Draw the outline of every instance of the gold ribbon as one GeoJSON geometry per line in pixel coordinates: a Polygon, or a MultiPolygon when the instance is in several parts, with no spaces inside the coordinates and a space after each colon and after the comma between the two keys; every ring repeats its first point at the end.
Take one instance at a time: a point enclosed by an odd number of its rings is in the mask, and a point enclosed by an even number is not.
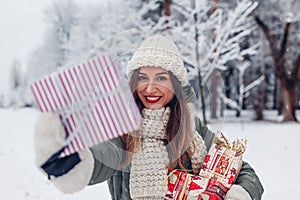
{"type": "Polygon", "coordinates": [[[185,181],[183,185],[183,187],[179,196],[179,199],[177,200],[182,200],[184,196],[184,194],[186,190],[188,183],[189,177],[190,179],[191,174],[187,173],[186,172],[186,176],[185,181]]]}

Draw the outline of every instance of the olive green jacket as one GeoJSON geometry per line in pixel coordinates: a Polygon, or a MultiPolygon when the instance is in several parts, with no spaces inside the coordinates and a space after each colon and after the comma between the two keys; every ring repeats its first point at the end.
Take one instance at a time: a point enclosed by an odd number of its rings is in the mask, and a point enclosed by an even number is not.
{"type": "MultiPolygon", "coordinates": [[[[120,170],[117,170],[122,159],[123,151],[123,144],[120,138],[117,138],[110,141],[101,144],[92,148],[91,149],[95,159],[94,171],[91,179],[89,184],[95,184],[100,182],[107,181],[111,195],[113,200],[130,200],[129,187],[129,180],[130,166],[120,170]]],[[[241,186],[246,190],[247,190],[251,197],[256,200],[260,200],[263,192],[263,188],[261,183],[258,177],[252,167],[248,163],[244,162],[243,163],[241,170],[235,183],[241,186]]],[[[205,142],[208,151],[212,144],[214,138],[214,134],[201,124],[200,120],[196,118],[196,125],[198,133],[200,134],[205,142]]]]}
{"type": "MultiPolygon", "coordinates": [[[[107,181],[111,196],[113,200],[131,200],[129,190],[130,165],[122,169],[118,170],[124,154],[124,145],[120,138],[117,138],[98,145],[91,148],[95,161],[93,174],[89,184],[92,185],[101,182],[107,181]]],[[[235,183],[243,187],[250,195],[254,200],[260,200],[264,191],[261,183],[258,177],[252,167],[244,161],[240,172],[235,183]]],[[[195,122],[196,128],[198,132],[202,137],[206,145],[207,152],[209,150],[215,137],[215,136],[207,127],[202,125],[201,121],[197,118],[195,118],[195,122]]],[[[194,102],[195,98],[195,95],[191,87],[185,87],[184,90],[186,98],[189,102],[194,102]]]]}

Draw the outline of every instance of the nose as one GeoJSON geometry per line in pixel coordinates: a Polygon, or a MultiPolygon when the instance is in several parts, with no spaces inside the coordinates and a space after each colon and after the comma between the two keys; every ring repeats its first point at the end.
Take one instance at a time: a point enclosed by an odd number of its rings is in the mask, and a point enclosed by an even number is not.
{"type": "Polygon", "coordinates": [[[146,86],[145,91],[149,94],[150,94],[156,91],[156,88],[155,83],[151,82],[149,82],[146,86]]]}

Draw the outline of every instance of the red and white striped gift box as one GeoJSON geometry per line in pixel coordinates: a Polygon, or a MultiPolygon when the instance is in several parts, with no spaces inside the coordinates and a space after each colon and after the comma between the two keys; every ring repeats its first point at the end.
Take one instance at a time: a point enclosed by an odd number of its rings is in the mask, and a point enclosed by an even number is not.
{"type": "Polygon", "coordinates": [[[30,86],[35,98],[37,104],[41,112],[58,112],[65,127],[68,138],[67,137],[65,150],[59,157],[64,157],[85,148],[90,147],[111,139],[133,131],[138,129],[141,122],[141,118],[139,110],[136,105],[133,98],[127,81],[122,74],[120,65],[116,62],[113,62],[111,57],[107,55],[101,55],[87,61],[74,67],[52,73],[40,80],[33,82],[30,86]]]}

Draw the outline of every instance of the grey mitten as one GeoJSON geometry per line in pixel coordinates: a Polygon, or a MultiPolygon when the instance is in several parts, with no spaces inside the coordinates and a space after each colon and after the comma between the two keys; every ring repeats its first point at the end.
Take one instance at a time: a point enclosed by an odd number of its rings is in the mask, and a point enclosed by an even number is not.
{"type": "Polygon", "coordinates": [[[238,185],[234,185],[236,184],[232,185],[226,194],[225,199],[223,200],[252,200],[251,196],[249,194],[242,186],[238,185]]]}

